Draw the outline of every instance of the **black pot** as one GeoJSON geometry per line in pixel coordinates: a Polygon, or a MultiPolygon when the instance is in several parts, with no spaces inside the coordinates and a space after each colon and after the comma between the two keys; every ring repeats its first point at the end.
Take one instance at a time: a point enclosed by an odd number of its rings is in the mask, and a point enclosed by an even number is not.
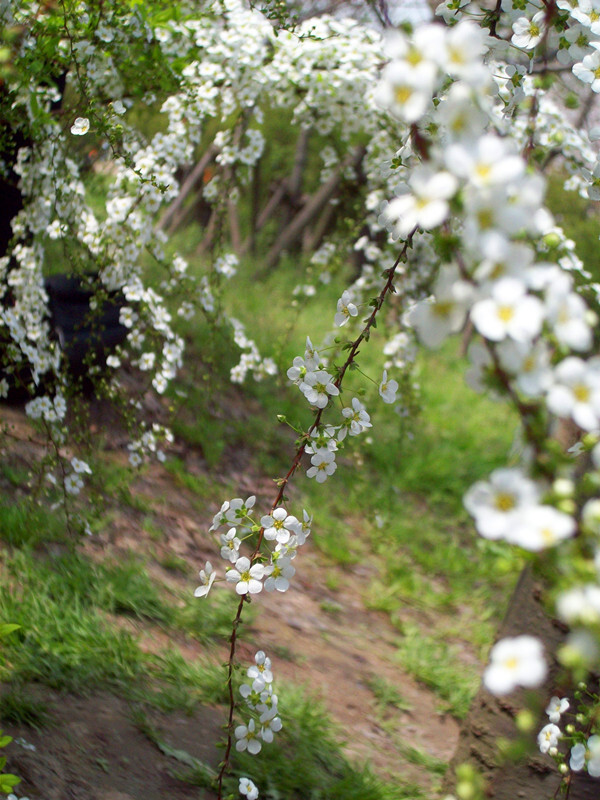
{"type": "MultiPolygon", "coordinates": [[[[123,295],[117,291],[108,292],[94,309],[90,307],[90,300],[97,295],[94,285],[98,277],[92,273],[81,276],[58,274],[45,279],[45,287],[49,297],[50,322],[55,336],[59,343],[71,378],[80,380],[82,391],[92,391],[94,382],[88,377],[90,367],[106,368],[106,358],[127,337],[128,329],[119,322],[120,310],[125,303],[123,295]]],[[[51,392],[53,388],[44,383],[34,388],[30,371],[26,368],[8,372],[0,368],[0,377],[5,377],[9,385],[8,402],[21,402],[34,396],[51,392]]],[[[8,346],[5,342],[3,350],[8,346]]]]}

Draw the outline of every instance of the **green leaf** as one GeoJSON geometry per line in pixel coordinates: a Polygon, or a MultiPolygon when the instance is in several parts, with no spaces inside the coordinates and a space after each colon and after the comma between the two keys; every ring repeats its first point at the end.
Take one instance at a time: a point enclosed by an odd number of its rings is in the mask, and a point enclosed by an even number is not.
{"type": "Polygon", "coordinates": [[[20,778],[14,775],[10,774],[4,774],[0,776],[0,792],[7,794],[11,791],[14,786],[21,782],[20,778]]]}
{"type": "Polygon", "coordinates": [[[7,637],[11,633],[16,630],[17,630],[22,626],[15,624],[6,623],[4,624],[0,624],[0,639],[7,637]]]}
{"type": "Polygon", "coordinates": [[[6,747],[12,740],[11,736],[6,735],[1,737],[0,738],[0,748],[6,747]]]}

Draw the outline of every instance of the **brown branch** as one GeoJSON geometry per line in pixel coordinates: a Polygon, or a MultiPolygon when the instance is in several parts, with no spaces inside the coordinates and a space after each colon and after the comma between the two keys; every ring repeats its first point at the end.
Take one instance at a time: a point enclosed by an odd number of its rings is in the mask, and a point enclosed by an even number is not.
{"type": "Polygon", "coordinates": [[[168,228],[173,221],[175,216],[182,207],[189,194],[194,190],[201,179],[205,170],[218,154],[219,149],[212,143],[186,178],[182,185],[178,196],[162,215],[156,226],[156,230],[164,230],[168,228]]]}
{"type": "Polygon", "coordinates": [[[313,232],[308,234],[303,242],[303,251],[309,253],[315,251],[318,247],[324,236],[331,222],[337,207],[331,200],[326,206],[316,224],[313,232]]]}
{"type": "Polygon", "coordinates": [[[229,198],[227,204],[228,217],[231,240],[231,244],[234,252],[239,255],[241,251],[241,238],[240,225],[237,205],[233,199],[229,198]]]}
{"type": "Polygon", "coordinates": [[[356,168],[361,162],[365,153],[365,148],[361,146],[355,148],[334,171],[330,177],[310,199],[280,234],[268,253],[265,260],[265,269],[270,269],[276,264],[283,252],[298,239],[304,229],[314,218],[334,194],[343,176],[345,169],[350,166],[356,168]]]}
{"type": "MultiPolygon", "coordinates": [[[[386,281],[361,332],[351,345],[345,362],[339,371],[334,384],[339,390],[345,374],[359,352],[359,348],[363,341],[368,340],[371,330],[375,324],[376,318],[388,294],[396,291],[393,284],[397,267],[405,260],[416,229],[410,233],[392,267],[385,271],[386,281]]],[[[223,780],[228,768],[233,738],[233,721],[236,704],[233,691],[233,677],[237,638],[237,630],[241,621],[244,604],[251,599],[245,594],[239,601],[236,614],[233,621],[229,657],[227,668],[227,683],[229,699],[229,710],[227,728],[227,739],[224,756],[217,780],[218,790],[218,800],[222,800],[222,790],[223,780]]],[[[314,421],[304,439],[303,443],[298,447],[286,476],[278,481],[279,489],[271,507],[270,514],[278,507],[284,498],[285,490],[300,463],[311,434],[320,424],[325,408],[319,408],[316,413],[314,421]]],[[[256,546],[250,558],[251,563],[256,559],[260,551],[264,535],[264,527],[260,527],[256,546]]]]}

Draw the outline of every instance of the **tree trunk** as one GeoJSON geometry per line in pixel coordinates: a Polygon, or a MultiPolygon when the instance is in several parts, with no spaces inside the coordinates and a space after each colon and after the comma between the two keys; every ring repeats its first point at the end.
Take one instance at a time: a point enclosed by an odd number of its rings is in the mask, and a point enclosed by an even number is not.
{"type": "Polygon", "coordinates": [[[157,225],[157,230],[173,230],[177,225],[180,220],[175,218],[182,209],[184,203],[189,194],[194,191],[197,185],[201,180],[205,170],[214,159],[219,151],[213,143],[207,150],[186,178],[181,188],[178,196],[161,217],[157,225]]]}
{"type": "Polygon", "coordinates": [[[265,266],[267,270],[274,267],[284,251],[300,238],[304,230],[320,212],[326,204],[334,195],[343,176],[345,169],[349,166],[358,167],[364,156],[365,147],[357,147],[335,170],[331,176],[305,204],[299,212],[281,232],[265,258],[265,266]]]}
{"type": "MultiPolygon", "coordinates": [[[[457,748],[446,776],[446,791],[452,790],[456,766],[466,762],[472,763],[486,780],[486,796],[495,800],[552,800],[559,789],[561,777],[551,758],[537,751],[517,762],[502,762],[499,758],[498,739],[514,740],[517,736],[515,717],[519,710],[526,707],[524,693],[519,691],[502,698],[493,697],[482,685],[473,701],[470,711],[463,724],[457,748]]],[[[498,639],[533,632],[544,644],[550,667],[547,681],[534,693],[540,712],[538,729],[527,735],[533,737],[549,720],[544,712],[551,695],[572,696],[573,686],[557,685],[559,670],[555,655],[566,635],[565,626],[548,616],[541,601],[542,586],[529,567],[522,572],[510,602],[508,610],[499,632],[498,639]]],[[[572,773],[569,800],[597,800],[600,796],[600,781],[589,777],[586,772],[572,773]]]]}

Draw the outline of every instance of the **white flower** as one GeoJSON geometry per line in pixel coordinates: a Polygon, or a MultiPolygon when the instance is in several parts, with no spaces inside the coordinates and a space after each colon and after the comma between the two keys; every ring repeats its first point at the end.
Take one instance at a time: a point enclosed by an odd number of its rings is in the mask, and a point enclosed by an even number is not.
{"type": "Polygon", "coordinates": [[[230,528],[227,534],[222,534],[220,538],[221,544],[221,557],[235,564],[239,556],[239,549],[242,541],[236,536],[236,528],[230,528]]]}
{"type": "Polygon", "coordinates": [[[306,369],[311,371],[315,370],[320,362],[320,358],[318,352],[314,347],[308,335],[306,339],[306,344],[304,358],[306,369]]]}
{"type": "Polygon", "coordinates": [[[311,457],[311,466],[307,471],[307,477],[311,478],[315,477],[316,481],[321,483],[334,473],[337,467],[335,460],[335,452],[326,450],[320,450],[311,457]]]}
{"type": "Polygon", "coordinates": [[[553,696],[550,701],[546,709],[546,713],[552,723],[559,723],[562,714],[569,709],[570,705],[568,698],[560,698],[556,696],[553,696]]]}
{"type": "Polygon", "coordinates": [[[77,117],[74,122],[70,130],[73,135],[85,135],[89,130],[90,126],[89,119],[80,117],[77,117]]]}
{"type": "Polygon", "coordinates": [[[379,393],[385,403],[392,404],[396,401],[396,394],[398,389],[398,385],[397,381],[390,379],[388,381],[387,370],[383,370],[382,380],[379,386],[379,393]]]}
{"type": "Polygon", "coordinates": [[[304,377],[307,373],[307,367],[305,361],[302,357],[298,356],[294,358],[292,366],[287,371],[287,376],[291,382],[300,385],[303,381],[304,377]]]}
{"type": "Polygon", "coordinates": [[[74,457],[71,460],[71,465],[75,473],[84,474],[82,473],[90,474],[93,472],[86,462],[81,460],[74,457]]]}
{"type": "Polygon", "coordinates": [[[81,478],[78,474],[74,472],[69,475],[65,478],[64,485],[65,490],[68,494],[77,495],[83,487],[83,482],[81,478]]]}
{"type": "Polygon", "coordinates": [[[289,580],[295,573],[295,569],[292,565],[289,557],[282,556],[272,560],[272,571],[268,578],[265,580],[264,587],[266,591],[271,591],[276,590],[280,592],[285,592],[289,587],[289,580]]]}
{"type": "Polygon", "coordinates": [[[590,84],[592,91],[596,93],[600,92],[600,48],[600,42],[590,42],[591,46],[596,48],[593,52],[587,55],[579,62],[573,65],[572,70],[573,74],[581,81],[590,84]]]}
{"type": "Polygon", "coordinates": [[[585,765],[586,747],[582,743],[577,744],[571,749],[569,765],[572,770],[577,771],[582,770],[585,765]]]}
{"type": "Polygon", "coordinates": [[[454,174],[461,178],[467,179],[470,183],[479,188],[503,185],[518,177],[524,172],[525,164],[521,157],[509,152],[505,140],[490,134],[478,139],[475,144],[454,144],[447,148],[445,155],[445,162],[448,169],[454,174]]]}
{"type": "Polygon", "coordinates": [[[536,13],[531,20],[526,17],[521,17],[514,22],[512,27],[514,32],[511,41],[516,47],[531,50],[541,41],[544,30],[543,28],[546,12],[543,10],[536,13]]]}
{"type": "Polygon", "coordinates": [[[593,584],[587,584],[561,593],[557,598],[556,605],[558,616],[564,621],[570,624],[578,622],[588,625],[596,625],[600,620],[600,586],[593,584]]]}
{"type": "Polygon", "coordinates": [[[236,739],[236,750],[241,752],[247,749],[249,753],[255,755],[259,753],[262,746],[257,737],[257,733],[255,729],[255,723],[253,719],[249,720],[248,726],[242,725],[237,726],[234,731],[236,739]]]}
{"type": "Polygon", "coordinates": [[[593,777],[600,777],[600,736],[594,735],[589,738],[587,744],[589,758],[587,764],[588,773],[593,777]]]}
{"type": "Polygon", "coordinates": [[[527,294],[525,286],[521,281],[509,277],[499,280],[492,288],[491,297],[476,302],[471,310],[471,318],[478,331],[485,337],[493,341],[500,341],[509,336],[517,341],[530,341],[540,332],[543,320],[543,305],[538,298],[527,294]]]}
{"type": "Polygon", "coordinates": [[[502,367],[509,373],[515,376],[515,382],[520,391],[531,397],[541,396],[552,384],[552,371],[550,367],[550,355],[547,345],[541,340],[532,345],[527,342],[516,342],[511,339],[505,339],[497,346],[497,351],[502,367]]]}
{"type": "Polygon", "coordinates": [[[551,723],[544,726],[539,733],[537,739],[539,748],[541,753],[548,753],[549,749],[556,746],[563,733],[556,724],[551,723]]]}
{"type": "Polygon", "coordinates": [[[298,545],[302,545],[305,543],[306,539],[311,533],[312,517],[306,510],[303,510],[303,518],[301,524],[301,529],[296,535],[298,545]]]}
{"type": "Polygon", "coordinates": [[[409,64],[403,61],[394,61],[387,65],[383,70],[380,83],[377,88],[376,93],[377,101],[383,106],[387,107],[396,116],[408,123],[416,122],[425,113],[431,102],[431,93],[435,69],[432,64],[429,71],[422,70],[419,72],[411,68],[409,64]]]}
{"type": "Polygon", "coordinates": [[[212,523],[208,531],[212,531],[221,525],[228,523],[228,519],[225,515],[230,505],[229,501],[224,501],[219,511],[214,515],[212,523]]]}
{"type": "Polygon", "coordinates": [[[580,352],[588,351],[592,344],[592,331],[587,319],[588,308],[581,297],[570,290],[570,281],[562,274],[558,280],[553,281],[548,288],[545,300],[548,320],[553,327],[553,331],[561,344],[580,352]]]}
{"type": "Polygon", "coordinates": [[[249,594],[257,594],[262,590],[263,586],[261,581],[264,576],[265,570],[264,566],[260,563],[256,563],[251,566],[250,558],[242,557],[235,562],[235,567],[228,570],[226,574],[227,581],[232,582],[236,582],[236,593],[240,595],[249,594]]]}
{"type": "Polygon", "coordinates": [[[195,597],[203,597],[207,596],[217,575],[213,570],[211,562],[207,561],[204,570],[200,570],[199,574],[202,584],[201,586],[197,587],[194,593],[195,597]]]}
{"type": "Polygon", "coordinates": [[[323,408],[328,404],[330,396],[335,396],[339,395],[339,389],[334,383],[332,376],[324,370],[318,370],[313,372],[308,372],[300,384],[300,389],[303,393],[310,404],[314,405],[318,408],[323,408]]]}
{"type": "Polygon", "coordinates": [[[305,452],[311,455],[321,450],[329,450],[334,451],[338,449],[338,442],[343,440],[347,431],[346,426],[340,426],[339,428],[329,425],[324,427],[320,426],[309,435],[309,440],[305,447],[305,452]]]}
{"type": "Polygon", "coordinates": [[[600,35],[600,5],[597,0],[580,0],[575,4],[576,8],[569,8],[570,15],[584,26],[590,30],[590,32],[596,36],[600,35]]]}
{"type": "Polygon", "coordinates": [[[256,498],[254,495],[247,498],[245,501],[240,498],[235,498],[230,501],[227,508],[224,512],[225,517],[228,522],[233,525],[239,525],[244,523],[249,515],[250,511],[255,505],[256,498]]]}
{"type": "Polygon", "coordinates": [[[272,683],[273,679],[273,675],[271,669],[271,661],[262,650],[256,653],[255,658],[255,664],[247,669],[247,676],[253,680],[252,687],[254,691],[262,692],[266,684],[272,683]]]}
{"type": "Polygon", "coordinates": [[[417,167],[412,172],[408,183],[410,191],[390,201],[384,210],[381,219],[398,237],[405,238],[417,226],[427,231],[441,224],[449,214],[449,205],[448,201],[455,193],[458,187],[458,180],[447,171],[432,172],[428,167],[417,167]]]}
{"type": "Polygon", "coordinates": [[[282,507],[277,507],[272,513],[261,518],[261,525],[264,529],[264,538],[270,541],[275,540],[279,543],[284,544],[288,541],[292,533],[297,533],[301,528],[301,524],[296,517],[287,513],[286,509],[282,507]]]}
{"type": "Polygon", "coordinates": [[[464,498],[464,504],[468,512],[474,517],[477,530],[480,535],[489,539],[505,538],[513,526],[518,512],[531,506],[536,506],[540,496],[540,491],[536,484],[525,476],[521,469],[497,469],[491,474],[489,482],[479,481],[468,490],[464,498]]]}
{"type": "Polygon", "coordinates": [[[364,406],[356,397],[352,399],[352,408],[347,407],[342,410],[342,414],[346,419],[346,425],[349,426],[349,431],[351,436],[356,436],[372,426],[369,415],[366,411],[364,406]]]}
{"type": "Polygon", "coordinates": [[[280,717],[274,716],[276,717],[267,718],[261,727],[259,734],[264,741],[269,743],[273,741],[273,733],[280,731],[282,727],[282,723],[280,717]]]}
{"type": "Polygon", "coordinates": [[[148,353],[143,353],[139,360],[139,366],[140,370],[145,371],[151,370],[154,366],[155,360],[155,353],[151,352],[146,352],[148,353]]]}
{"type": "Polygon", "coordinates": [[[252,781],[246,777],[242,777],[239,781],[239,793],[246,796],[248,800],[257,800],[259,793],[258,789],[252,781]]]}
{"type": "Polygon", "coordinates": [[[129,457],[129,462],[132,467],[136,468],[141,465],[143,460],[141,455],[135,451],[131,451],[129,457]]]}
{"type": "Polygon", "coordinates": [[[485,34],[479,26],[468,20],[463,20],[457,25],[448,29],[445,38],[445,47],[437,48],[434,55],[443,72],[459,78],[467,84],[475,88],[482,88],[489,80],[482,62],[482,57],[487,49],[485,34]]]}
{"type": "Polygon", "coordinates": [[[506,539],[510,542],[530,551],[537,552],[557,544],[564,539],[572,537],[576,530],[575,520],[567,514],[547,505],[531,506],[518,513],[512,525],[507,532],[506,539]]]}
{"type": "Polygon", "coordinates": [[[522,635],[512,638],[506,638],[499,641],[492,649],[490,653],[490,663],[483,674],[483,683],[490,692],[496,695],[505,695],[520,686],[529,688],[539,686],[543,681],[547,672],[547,667],[544,660],[542,643],[538,639],[528,635],[522,635]]]}
{"type": "Polygon", "coordinates": [[[349,291],[345,290],[337,303],[337,312],[335,315],[334,324],[341,327],[347,323],[351,317],[357,316],[358,312],[356,305],[351,302],[352,297],[349,291]]]}
{"type": "Polygon", "coordinates": [[[592,431],[599,427],[600,413],[600,361],[596,358],[587,363],[578,357],[571,356],[559,363],[554,372],[555,384],[548,390],[547,403],[549,410],[560,417],[571,417],[578,426],[588,431],[592,431]]]}
{"type": "Polygon", "coordinates": [[[440,346],[447,336],[460,330],[464,323],[468,304],[472,296],[472,291],[470,285],[460,279],[457,265],[449,265],[441,269],[435,284],[432,297],[418,303],[411,309],[408,315],[409,322],[417,331],[419,337],[427,347],[435,348],[440,346]]]}

